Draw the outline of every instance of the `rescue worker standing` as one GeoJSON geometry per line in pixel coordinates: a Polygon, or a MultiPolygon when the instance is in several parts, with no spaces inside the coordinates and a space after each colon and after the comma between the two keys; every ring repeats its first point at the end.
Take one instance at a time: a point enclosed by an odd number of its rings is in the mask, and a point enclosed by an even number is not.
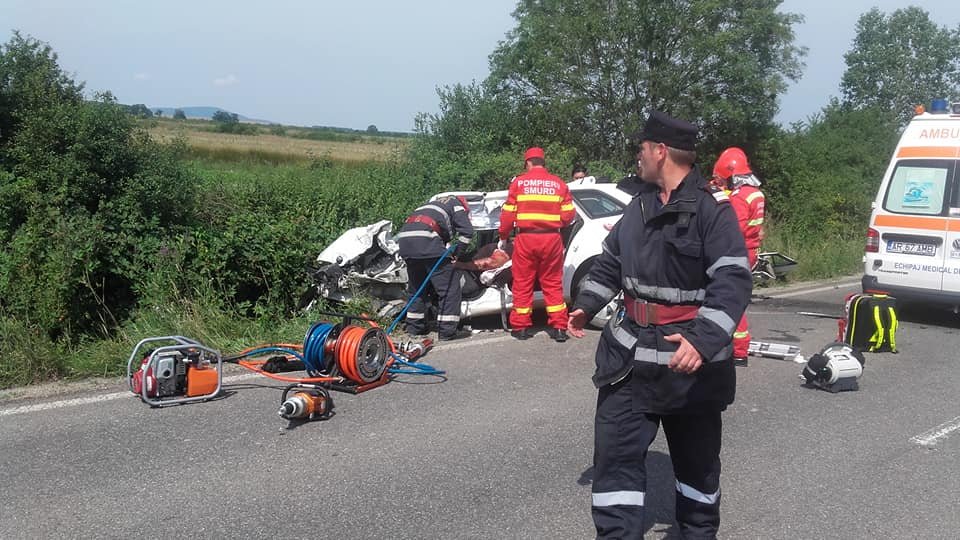
{"type": "MultiPolygon", "coordinates": [[[[432,289],[438,298],[438,339],[442,341],[467,337],[468,333],[458,331],[460,317],[461,287],[459,278],[450,258],[445,256],[448,243],[456,243],[453,253],[454,258],[461,257],[470,243],[474,232],[469,217],[469,206],[464,198],[447,197],[433,201],[418,208],[407,218],[399,233],[395,237],[399,245],[399,254],[404,260],[408,274],[408,291],[411,296],[417,292],[425,281],[433,268],[437,265],[424,292],[432,289]]],[[[428,333],[426,317],[426,303],[421,293],[410,305],[406,315],[406,331],[414,336],[428,333]]]]}
{"type": "Polygon", "coordinates": [[[513,337],[524,341],[531,336],[534,281],[539,280],[546,305],[550,337],[558,342],[566,342],[568,311],[563,295],[562,282],[564,250],[560,229],[570,224],[576,215],[569,189],[563,180],[549,173],[545,166],[545,155],[541,147],[528,148],[524,156],[526,172],[512,180],[506,201],[502,207],[499,230],[500,243],[505,243],[516,227],[512,267],[513,279],[512,285],[513,307],[509,317],[513,337]]]}
{"type": "MultiPolygon", "coordinates": [[[[731,147],[722,152],[714,166],[713,173],[715,179],[726,188],[730,190],[731,205],[736,213],[740,230],[743,235],[747,251],[748,261],[751,269],[755,266],[763,236],[763,227],[765,208],[764,194],[759,190],[760,180],[753,174],[744,151],[736,147],[731,147]]],[[[733,343],[734,365],[747,367],[749,348],[751,337],[746,314],[743,315],[733,335],[733,343]]]]}
{"type": "Polygon", "coordinates": [[[676,479],[676,518],[683,538],[714,538],[719,528],[721,413],[734,399],[736,376],[731,357],[731,335],[749,300],[752,284],[744,246],[732,208],[722,190],[715,193],[695,166],[697,129],[693,124],[653,111],[644,126],[638,158],[639,191],[616,226],[609,233],[569,316],[569,331],[576,337],[583,337],[583,326],[623,289],[625,309],[603,328],[595,358],[596,370],[592,380],[599,390],[596,412],[592,512],[598,538],[642,538],[646,492],[645,456],[662,422],[676,479]]]}

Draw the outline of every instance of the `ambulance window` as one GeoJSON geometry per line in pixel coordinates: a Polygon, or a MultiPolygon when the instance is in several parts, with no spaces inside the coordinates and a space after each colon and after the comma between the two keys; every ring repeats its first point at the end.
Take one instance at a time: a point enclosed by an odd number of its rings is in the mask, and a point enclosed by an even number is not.
{"type": "Polygon", "coordinates": [[[950,194],[949,183],[954,176],[955,162],[948,160],[905,160],[898,163],[890,180],[884,202],[884,208],[890,212],[923,215],[940,215],[944,213],[944,202],[950,194]]]}
{"type": "Polygon", "coordinates": [[[597,190],[577,190],[570,193],[581,210],[591,219],[596,219],[620,215],[622,215],[625,209],[625,205],[615,198],[597,190]]]}

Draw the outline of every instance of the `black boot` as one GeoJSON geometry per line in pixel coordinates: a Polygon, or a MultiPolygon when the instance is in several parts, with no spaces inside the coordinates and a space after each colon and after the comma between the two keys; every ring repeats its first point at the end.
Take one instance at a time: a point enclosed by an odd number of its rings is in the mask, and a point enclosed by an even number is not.
{"type": "Polygon", "coordinates": [[[567,333],[565,329],[550,328],[548,331],[549,336],[555,341],[559,343],[567,342],[568,338],[567,333]]]}
{"type": "Polygon", "coordinates": [[[533,336],[530,332],[529,328],[522,328],[520,329],[516,329],[511,331],[511,336],[518,340],[526,340],[533,336]]]}
{"type": "Polygon", "coordinates": [[[438,334],[438,341],[444,342],[449,341],[466,338],[471,336],[473,334],[467,330],[458,330],[451,334],[438,334]]]}

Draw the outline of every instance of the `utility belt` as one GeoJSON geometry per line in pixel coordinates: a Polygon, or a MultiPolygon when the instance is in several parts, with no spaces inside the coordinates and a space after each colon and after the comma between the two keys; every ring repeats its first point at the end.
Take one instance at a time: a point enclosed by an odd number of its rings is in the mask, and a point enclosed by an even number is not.
{"type": "Polygon", "coordinates": [[[559,233],[561,229],[545,229],[523,228],[517,228],[516,231],[517,233],[530,234],[538,234],[555,233],[559,233]]]}
{"type": "Polygon", "coordinates": [[[680,305],[672,306],[647,302],[624,295],[624,303],[625,315],[640,326],[662,325],[691,320],[697,316],[700,306],[680,305]]]}
{"type": "Polygon", "coordinates": [[[445,236],[439,224],[433,219],[428,216],[427,215],[416,215],[412,215],[407,218],[405,222],[406,224],[418,223],[426,225],[442,238],[445,236]]]}

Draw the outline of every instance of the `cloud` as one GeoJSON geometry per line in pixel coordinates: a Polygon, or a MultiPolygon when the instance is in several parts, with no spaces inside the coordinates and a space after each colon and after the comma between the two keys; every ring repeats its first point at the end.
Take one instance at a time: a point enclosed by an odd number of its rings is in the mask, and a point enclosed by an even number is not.
{"type": "Polygon", "coordinates": [[[213,81],[214,86],[224,87],[233,85],[238,82],[238,78],[233,74],[228,74],[227,76],[215,78],[213,81]]]}
{"type": "Polygon", "coordinates": [[[133,74],[133,79],[137,81],[146,81],[152,79],[151,74],[144,72],[140,72],[133,74]]]}

